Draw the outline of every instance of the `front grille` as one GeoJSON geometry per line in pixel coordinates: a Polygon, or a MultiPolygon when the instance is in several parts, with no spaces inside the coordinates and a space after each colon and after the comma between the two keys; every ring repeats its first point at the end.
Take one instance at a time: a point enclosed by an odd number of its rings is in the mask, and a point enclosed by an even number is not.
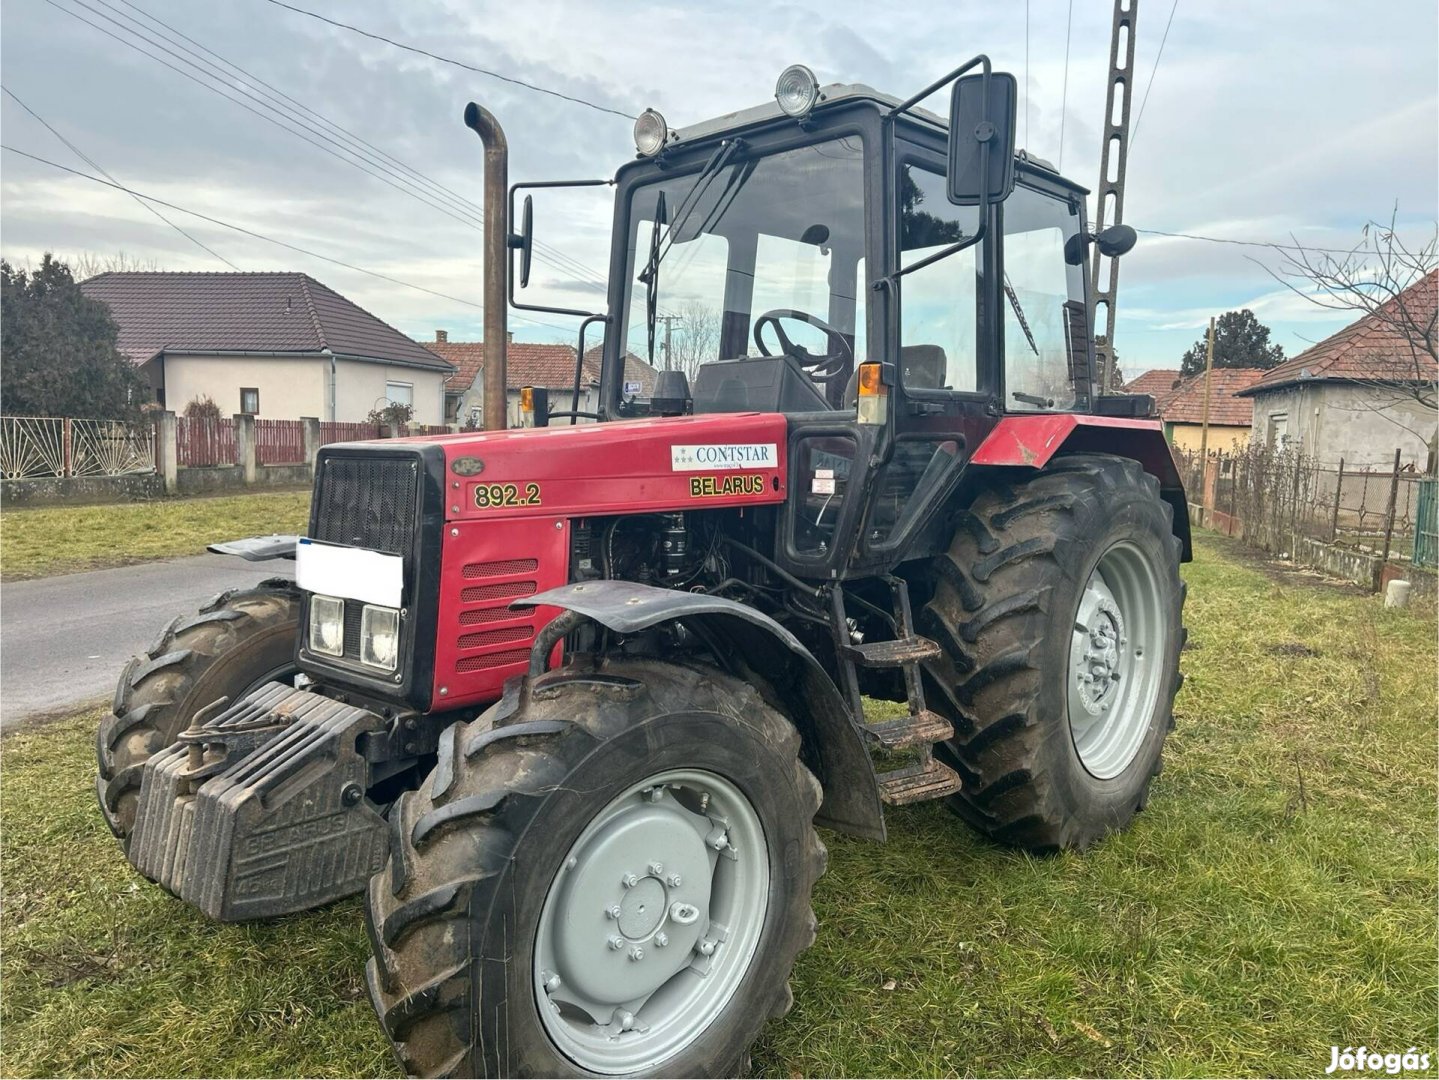
{"type": "Polygon", "coordinates": [[[456,672],[467,673],[529,662],[529,648],[524,648],[485,655],[471,656],[460,659],[456,665],[456,672]]]}
{"type": "Polygon", "coordinates": [[[525,581],[466,587],[461,591],[461,599],[462,603],[473,603],[521,597],[534,594],[538,589],[535,581],[525,581]]]}
{"type": "Polygon", "coordinates": [[[465,579],[473,579],[535,572],[538,567],[538,560],[533,558],[521,558],[468,564],[463,567],[462,574],[465,579]]]}
{"type": "Polygon", "coordinates": [[[420,481],[418,457],[395,457],[373,452],[349,456],[335,454],[325,455],[315,491],[314,538],[330,543],[354,546],[410,557],[419,515],[418,496],[420,481]]]}

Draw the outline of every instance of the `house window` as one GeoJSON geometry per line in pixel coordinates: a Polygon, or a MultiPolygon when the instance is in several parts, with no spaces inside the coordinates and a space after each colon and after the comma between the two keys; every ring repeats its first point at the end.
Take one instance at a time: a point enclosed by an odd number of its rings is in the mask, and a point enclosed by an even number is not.
{"type": "Polygon", "coordinates": [[[413,406],[413,384],[400,382],[386,382],[386,397],[391,405],[404,405],[413,406]]]}
{"type": "Polygon", "coordinates": [[[1288,420],[1287,413],[1277,413],[1271,415],[1268,420],[1268,435],[1267,442],[1272,449],[1282,451],[1287,448],[1289,438],[1288,431],[1288,420]]]}
{"type": "Polygon", "coordinates": [[[240,388],[240,411],[244,414],[255,415],[259,414],[259,388],[240,388]]]}

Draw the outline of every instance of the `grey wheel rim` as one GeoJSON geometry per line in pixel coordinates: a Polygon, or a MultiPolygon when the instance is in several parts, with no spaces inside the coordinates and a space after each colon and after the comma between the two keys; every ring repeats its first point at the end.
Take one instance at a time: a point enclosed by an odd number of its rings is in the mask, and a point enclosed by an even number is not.
{"type": "Polygon", "coordinates": [[[1074,621],[1068,671],[1068,708],[1071,736],[1082,765],[1097,779],[1111,779],[1121,774],[1133,762],[1153,724],[1165,656],[1166,627],[1159,573],[1149,557],[1137,546],[1126,541],[1111,546],[1100,559],[1083,590],[1074,621]]]}
{"type": "Polygon", "coordinates": [[[631,786],[598,813],[571,847],[546,895],[536,930],[532,978],[541,1022],[554,1044],[578,1066],[595,1073],[616,1074],[650,1070],[697,1039],[724,1011],[753,962],[767,911],[770,877],[768,848],[760,818],[747,797],[731,781],[702,770],[668,770],[631,786]]]}

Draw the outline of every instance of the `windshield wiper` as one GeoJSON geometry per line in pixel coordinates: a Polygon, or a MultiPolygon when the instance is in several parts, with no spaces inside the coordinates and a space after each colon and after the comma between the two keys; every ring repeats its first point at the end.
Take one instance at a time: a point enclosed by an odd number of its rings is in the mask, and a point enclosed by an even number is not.
{"type": "Polygon", "coordinates": [[[1050,409],[1054,407],[1055,401],[1052,399],[1020,391],[1012,391],[1012,397],[1021,402],[1033,405],[1045,409],[1050,409]]]}
{"type": "Polygon", "coordinates": [[[665,215],[665,196],[663,190],[659,191],[648,259],[638,278],[646,287],[646,318],[648,341],[648,361],[653,365],[657,317],[658,273],[660,262],[673,246],[675,236],[680,233],[713,179],[744,144],[741,139],[730,139],[717,148],[697,175],[688,194],[681,204],[662,241],[660,231],[665,215]]]}
{"type": "MultiPolygon", "coordinates": [[[[1036,356],[1041,355],[1015,291],[1012,286],[1006,273],[1004,277],[1004,290],[1029,345],[1036,356]]],[[[1029,402],[1037,404],[1039,402],[1029,402]]]]}

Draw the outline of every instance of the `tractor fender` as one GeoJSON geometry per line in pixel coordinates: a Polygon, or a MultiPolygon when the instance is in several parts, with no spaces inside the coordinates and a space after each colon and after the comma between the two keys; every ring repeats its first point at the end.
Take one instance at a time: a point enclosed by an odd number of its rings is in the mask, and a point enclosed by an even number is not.
{"type": "Polygon", "coordinates": [[[1182,545],[1182,559],[1187,562],[1193,557],[1187,499],[1180,474],[1160,419],[1065,413],[1004,416],[976,448],[969,463],[978,466],[1022,467],[1041,469],[1058,453],[1104,453],[1133,459],[1158,480],[1161,496],[1172,508],[1172,530],[1182,545]]]}
{"type": "MultiPolygon", "coordinates": [[[[843,832],[882,842],[886,836],[877,778],[865,741],[850,714],[839,691],[822,666],[793,633],[759,611],[730,599],[615,580],[578,582],[528,597],[514,607],[546,606],[576,613],[621,634],[634,634],[666,623],[681,622],[698,636],[725,647],[728,654],[762,679],[801,734],[805,759],[823,784],[824,797],[816,822],[843,832]]],[[[534,647],[549,653],[543,630],[534,647]]]]}

